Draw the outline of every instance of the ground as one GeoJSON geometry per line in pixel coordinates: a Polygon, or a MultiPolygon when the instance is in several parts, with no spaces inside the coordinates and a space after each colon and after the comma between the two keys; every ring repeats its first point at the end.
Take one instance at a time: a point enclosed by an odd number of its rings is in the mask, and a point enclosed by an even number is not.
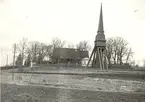
{"type": "Polygon", "coordinates": [[[12,80],[12,75],[11,70],[3,71],[1,74],[1,88],[2,102],[118,102],[144,102],[145,98],[145,82],[144,77],[145,79],[145,73],[143,72],[139,72],[131,71],[133,72],[125,71],[113,71],[109,70],[108,72],[103,72],[97,71],[93,69],[59,69],[40,68],[32,69],[27,68],[25,69],[19,69],[15,70],[14,76],[14,80],[12,80]]]}
{"type": "Polygon", "coordinates": [[[111,92],[92,91],[86,90],[76,90],[72,89],[56,88],[49,88],[37,86],[33,86],[29,91],[27,86],[21,86],[6,84],[2,84],[2,102],[144,102],[145,100],[145,94],[139,94],[129,93],[111,92]],[[21,97],[17,98],[19,94],[19,97],[21,94],[21,97]]]}

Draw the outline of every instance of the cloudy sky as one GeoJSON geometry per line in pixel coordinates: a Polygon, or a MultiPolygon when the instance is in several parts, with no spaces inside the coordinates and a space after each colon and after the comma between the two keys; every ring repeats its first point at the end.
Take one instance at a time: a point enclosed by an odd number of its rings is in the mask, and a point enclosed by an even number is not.
{"type": "Polygon", "coordinates": [[[12,59],[12,43],[18,43],[24,37],[28,37],[28,41],[33,41],[37,40],[45,43],[49,43],[52,38],[56,37],[67,41],[75,44],[82,40],[87,40],[93,46],[96,33],[97,32],[99,16],[100,8],[100,4],[102,1],[103,5],[104,27],[106,38],[115,36],[122,37],[129,42],[129,46],[132,48],[135,53],[134,58],[138,62],[145,58],[145,0],[0,0],[0,49],[1,55],[0,59],[1,61],[0,65],[5,64],[6,56],[9,55],[9,63],[12,59]]]}

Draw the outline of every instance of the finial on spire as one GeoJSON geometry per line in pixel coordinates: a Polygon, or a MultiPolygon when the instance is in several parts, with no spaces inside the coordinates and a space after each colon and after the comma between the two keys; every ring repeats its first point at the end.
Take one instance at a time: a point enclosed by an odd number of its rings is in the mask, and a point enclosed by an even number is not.
{"type": "Polygon", "coordinates": [[[101,2],[100,15],[98,28],[98,32],[104,33],[102,32],[104,32],[103,23],[103,19],[102,8],[102,4],[101,2]]]}

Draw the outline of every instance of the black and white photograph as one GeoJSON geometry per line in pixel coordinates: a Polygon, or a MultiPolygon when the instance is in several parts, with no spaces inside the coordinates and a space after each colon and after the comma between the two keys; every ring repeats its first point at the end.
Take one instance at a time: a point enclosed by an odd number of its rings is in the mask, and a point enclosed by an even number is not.
{"type": "Polygon", "coordinates": [[[0,0],[0,84],[0,102],[145,102],[145,0],[0,0]]]}

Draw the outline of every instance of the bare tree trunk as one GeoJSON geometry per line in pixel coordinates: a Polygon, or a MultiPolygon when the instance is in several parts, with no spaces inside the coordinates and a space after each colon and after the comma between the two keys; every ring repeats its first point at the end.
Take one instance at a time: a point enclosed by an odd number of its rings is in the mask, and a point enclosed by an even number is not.
{"type": "Polygon", "coordinates": [[[107,66],[111,67],[111,55],[110,53],[107,57],[109,64],[108,62],[109,65],[107,66]]]}
{"type": "Polygon", "coordinates": [[[116,63],[116,55],[117,55],[115,50],[114,62],[115,65],[116,63]]]}
{"type": "Polygon", "coordinates": [[[122,56],[120,56],[120,65],[124,64],[122,62],[122,56]]]}
{"type": "Polygon", "coordinates": [[[119,64],[120,59],[118,53],[117,56],[117,64],[119,64]]]}
{"type": "Polygon", "coordinates": [[[127,54],[126,62],[127,64],[130,58],[133,54],[132,49],[130,48],[128,53],[127,54]]]}

